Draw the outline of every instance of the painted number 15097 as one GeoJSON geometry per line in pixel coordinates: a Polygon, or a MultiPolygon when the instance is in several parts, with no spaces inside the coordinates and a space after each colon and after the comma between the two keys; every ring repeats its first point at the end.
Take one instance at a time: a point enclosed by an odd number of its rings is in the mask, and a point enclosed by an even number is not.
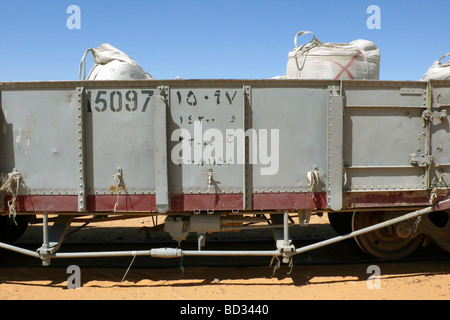
{"type": "Polygon", "coordinates": [[[130,90],[103,90],[87,91],[88,107],[88,112],[96,111],[97,112],[103,112],[107,111],[118,112],[126,111],[127,112],[134,112],[139,111],[145,113],[149,105],[150,100],[154,94],[154,90],[143,89],[143,90],[132,89],[130,90]]]}

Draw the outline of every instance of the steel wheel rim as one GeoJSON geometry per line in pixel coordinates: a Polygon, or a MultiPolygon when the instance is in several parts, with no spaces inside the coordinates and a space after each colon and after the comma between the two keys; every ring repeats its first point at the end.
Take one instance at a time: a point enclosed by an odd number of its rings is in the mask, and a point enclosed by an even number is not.
{"type": "MultiPolygon", "coordinates": [[[[418,248],[423,243],[423,235],[418,235],[416,238],[411,236],[404,238],[399,237],[395,231],[396,225],[383,228],[355,237],[355,240],[359,247],[365,252],[380,259],[391,260],[400,259],[406,257],[418,248]]],[[[402,213],[382,212],[354,212],[352,219],[352,229],[355,231],[402,215],[402,213]]]]}

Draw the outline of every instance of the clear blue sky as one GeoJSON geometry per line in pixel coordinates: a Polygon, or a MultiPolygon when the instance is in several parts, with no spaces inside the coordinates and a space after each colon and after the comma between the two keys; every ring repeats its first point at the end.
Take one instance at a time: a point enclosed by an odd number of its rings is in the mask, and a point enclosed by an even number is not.
{"type": "Polygon", "coordinates": [[[312,30],[322,42],[348,42],[361,38],[373,41],[381,50],[381,80],[419,80],[432,63],[450,50],[450,0],[340,0],[336,1],[318,0],[133,0],[126,1],[110,0],[18,0],[12,1],[0,0],[0,34],[2,43],[0,53],[0,81],[57,80],[77,80],[80,60],[86,49],[109,43],[130,55],[149,73],[157,79],[172,79],[179,76],[185,79],[213,78],[228,79],[263,79],[285,74],[288,53],[293,47],[294,34],[302,30],[312,30]],[[70,15],[65,12],[72,3],[81,8],[81,30],[69,30],[65,23],[70,15]],[[381,10],[381,29],[368,30],[366,22],[370,15],[366,11],[370,5],[378,5],[381,10]]]}

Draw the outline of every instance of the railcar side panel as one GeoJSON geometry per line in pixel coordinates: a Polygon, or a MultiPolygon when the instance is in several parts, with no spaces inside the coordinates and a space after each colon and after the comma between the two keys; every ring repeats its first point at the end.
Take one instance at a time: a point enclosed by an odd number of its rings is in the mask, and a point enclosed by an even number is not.
{"type": "Polygon", "coordinates": [[[39,196],[33,205],[30,198],[21,200],[30,200],[28,201],[18,201],[19,210],[41,210],[41,201],[47,202],[48,206],[57,210],[61,203],[67,201],[67,207],[77,211],[76,201],[71,201],[70,197],[61,198],[62,201],[44,199],[44,196],[54,196],[58,195],[67,196],[76,195],[78,191],[77,158],[78,151],[77,134],[77,90],[20,90],[18,91],[3,91],[1,95],[2,117],[2,126],[0,135],[1,143],[1,154],[0,171],[5,176],[16,168],[20,173],[22,180],[19,191],[19,195],[34,196],[39,196]]]}
{"type": "MultiPolygon", "coordinates": [[[[0,171],[5,178],[15,169],[22,176],[15,209],[24,212],[176,212],[276,210],[341,210],[364,207],[420,206],[426,204],[434,191],[438,196],[447,194],[450,177],[450,147],[448,114],[450,106],[450,86],[449,81],[420,82],[340,81],[178,80],[177,81],[79,82],[1,84],[0,171]]],[[[12,195],[6,194],[2,202],[6,212],[12,195]]]]}

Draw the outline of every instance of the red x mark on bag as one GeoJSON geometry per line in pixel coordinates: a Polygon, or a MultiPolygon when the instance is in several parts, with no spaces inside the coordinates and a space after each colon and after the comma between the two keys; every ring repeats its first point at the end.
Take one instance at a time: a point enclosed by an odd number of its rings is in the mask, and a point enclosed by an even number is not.
{"type": "Polygon", "coordinates": [[[348,69],[361,54],[363,52],[359,51],[355,54],[350,61],[346,66],[342,66],[341,64],[337,62],[332,60],[327,60],[334,63],[340,66],[342,69],[334,79],[334,80],[338,80],[342,75],[345,71],[347,73],[350,78],[350,79],[354,79],[354,77],[350,71],[348,69]]]}

